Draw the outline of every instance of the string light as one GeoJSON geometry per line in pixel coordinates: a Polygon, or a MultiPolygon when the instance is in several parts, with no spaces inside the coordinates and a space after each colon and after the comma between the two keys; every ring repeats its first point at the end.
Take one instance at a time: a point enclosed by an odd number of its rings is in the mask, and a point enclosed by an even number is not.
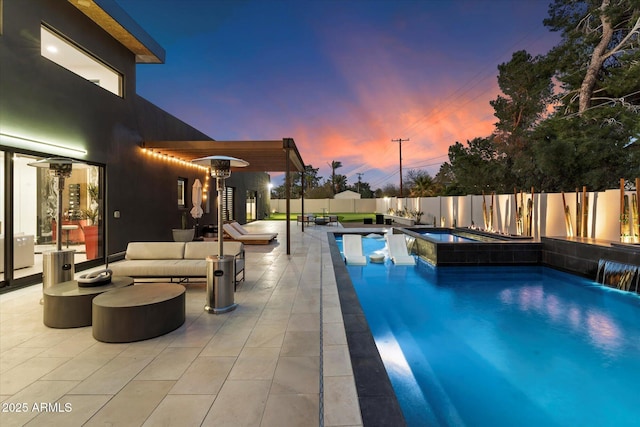
{"type": "Polygon", "coordinates": [[[187,160],[182,159],[166,153],[162,153],[158,151],[154,151],[153,149],[141,148],[142,152],[150,156],[155,158],[159,158],[169,162],[175,163],[184,167],[188,167],[193,169],[197,169],[207,173],[205,179],[208,180],[209,176],[208,172],[209,168],[207,166],[199,165],[193,163],[187,160]]]}

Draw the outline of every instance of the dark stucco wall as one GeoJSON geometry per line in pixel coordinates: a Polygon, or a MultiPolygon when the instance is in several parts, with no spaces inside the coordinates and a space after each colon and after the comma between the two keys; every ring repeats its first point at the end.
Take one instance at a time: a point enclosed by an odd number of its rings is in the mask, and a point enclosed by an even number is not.
{"type": "MultiPolygon", "coordinates": [[[[135,59],[132,53],[65,0],[4,0],[3,25],[0,40],[0,130],[5,133],[23,136],[43,141],[63,141],[84,147],[88,153],[76,159],[104,166],[106,171],[106,198],[109,253],[123,251],[130,240],[171,240],[171,229],[180,227],[182,211],[190,209],[190,188],[196,178],[205,183],[205,173],[196,169],[149,157],[140,149],[142,140],[190,140],[211,138],[140,97],[135,92],[135,59]],[[40,55],[40,26],[42,22],[64,35],[124,75],[124,97],[119,97],[74,74],[40,55]],[[187,178],[187,209],[179,210],[177,203],[177,177],[187,178]],[[120,218],[114,218],[114,211],[120,212],[120,218]]],[[[234,173],[226,184],[236,188],[236,219],[245,223],[245,195],[247,190],[262,191],[258,201],[259,219],[268,209],[268,175],[263,173],[234,173]]],[[[211,198],[211,212],[200,219],[200,224],[215,223],[215,199],[211,198]]],[[[31,152],[46,157],[51,153],[31,152]]],[[[190,225],[194,223],[189,215],[190,225]]]]}

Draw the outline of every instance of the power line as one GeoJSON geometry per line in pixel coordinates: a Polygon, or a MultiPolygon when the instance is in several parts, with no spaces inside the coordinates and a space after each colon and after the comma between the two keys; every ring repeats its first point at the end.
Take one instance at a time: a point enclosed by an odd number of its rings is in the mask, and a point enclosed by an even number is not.
{"type": "MultiPolygon", "coordinates": [[[[473,76],[454,91],[441,105],[433,107],[431,111],[425,114],[404,129],[403,133],[409,133],[409,137],[416,132],[418,126],[422,126],[421,122],[432,120],[436,122],[440,121],[439,116],[446,113],[448,108],[453,106],[455,102],[487,79],[496,77],[495,73],[497,65],[486,65],[473,76]],[[492,71],[487,71],[492,68],[492,71]]],[[[537,31],[545,27],[539,24],[530,29],[524,36],[510,44],[503,53],[495,55],[492,61],[500,62],[502,57],[508,54],[509,51],[513,52],[517,47],[522,45],[524,41],[530,38],[537,31]]],[[[537,36],[530,44],[539,40],[549,33],[548,31],[537,36]]],[[[472,99],[476,99],[492,89],[486,89],[472,99]]],[[[466,105],[469,101],[462,104],[466,105]]]]}

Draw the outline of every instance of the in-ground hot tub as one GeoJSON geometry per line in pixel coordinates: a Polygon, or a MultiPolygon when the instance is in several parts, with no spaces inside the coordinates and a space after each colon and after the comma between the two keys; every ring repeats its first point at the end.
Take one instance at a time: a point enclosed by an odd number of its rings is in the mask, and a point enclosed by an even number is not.
{"type": "Polygon", "coordinates": [[[504,235],[466,228],[409,227],[411,228],[397,228],[395,232],[402,232],[413,238],[410,248],[412,252],[433,265],[444,266],[483,265],[532,265],[539,264],[542,258],[541,243],[529,237],[504,235]]]}

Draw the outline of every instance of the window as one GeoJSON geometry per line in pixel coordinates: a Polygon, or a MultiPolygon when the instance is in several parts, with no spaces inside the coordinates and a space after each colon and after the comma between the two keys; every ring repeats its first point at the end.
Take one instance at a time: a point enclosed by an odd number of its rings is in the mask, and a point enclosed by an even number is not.
{"type": "Polygon", "coordinates": [[[185,178],[181,178],[179,177],[177,181],[177,199],[178,207],[181,208],[185,208],[186,206],[186,195],[187,179],[185,178]]]}
{"type": "Polygon", "coordinates": [[[121,97],[123,96],[122,91],[122,75],[68,41],[45,26],[41,26],[41,55],[81,77],[121,97]]]}
{"type": "Polygon", "coordinates": [[[246,193],[246,221],[248,222],[252,221],[257,220],[257,191],[247,190],[246,193]]]}
{"type": "Polygon", "coordinates": [[[234,187],[226,187],[222,195],[223,201],[222,199],[223,210],[222,217],[224,221],[231,221],[235,220],[234,213],[234,187]]]}

